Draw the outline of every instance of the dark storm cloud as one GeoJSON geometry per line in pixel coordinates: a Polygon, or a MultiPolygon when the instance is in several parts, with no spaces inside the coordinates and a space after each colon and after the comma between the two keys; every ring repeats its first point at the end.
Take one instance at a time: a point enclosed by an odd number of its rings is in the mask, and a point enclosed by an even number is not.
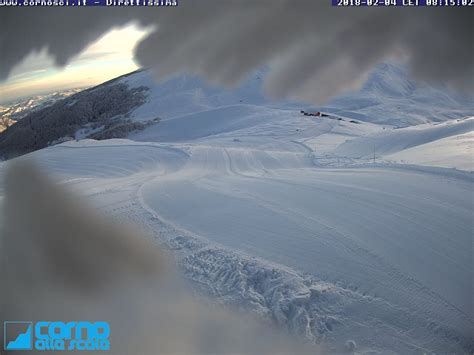
{"type": "Polygon", "coordinates": [[[122,8],[2,9],[0,16],[0,77],[5,79],[12,67],[31,51],[46,47],[58,65],[62,65],[109,29],[133,21],[146,25],[156,25],[156,29],[138,45],[135,55],[141,66],[150,67],[159,79],[181,71],[203,75],[212,82],[227,85],[234,85],[253,69],[270,63],[271,69],[265,84],[267,91],[274,96],[294,97],[314,101],[321,101],[345,89],[357,86],[375,63],[397,56],[405,58],[416,77],[427,81],[444,83],[465,92],[474,92],[473,49],[472,42],[474,11],[468,8],[457,9],[451,8],[333,8],[328,1],[302,0],[219,1],[215,0],[187,1],[181,0],[178,8],[122,8]]]}

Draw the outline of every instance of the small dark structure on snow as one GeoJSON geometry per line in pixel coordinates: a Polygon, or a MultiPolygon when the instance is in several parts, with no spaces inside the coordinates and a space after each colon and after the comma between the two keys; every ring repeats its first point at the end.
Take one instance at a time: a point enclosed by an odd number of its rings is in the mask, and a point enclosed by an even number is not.
{"type": "Polygon", "coordinates": [[[322,117],[321,116],[321,112],[317,111],[318,112],[307,112],[303,110],[302,110],[299,112],[306,116],[322,117]]]}

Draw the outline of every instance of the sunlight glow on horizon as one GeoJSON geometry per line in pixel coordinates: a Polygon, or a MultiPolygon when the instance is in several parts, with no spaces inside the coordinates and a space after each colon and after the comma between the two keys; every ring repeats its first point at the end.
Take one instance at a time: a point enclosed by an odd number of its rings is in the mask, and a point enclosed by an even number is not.
{"type": "Polygon", "coordinates": [[[63,68],[57,68],[45,49],[39,52],[32,53],[14,68],[9,78],[0,84],[0,103],[5,103],[37,95],[68,89],[93,86],[140,68],[133,60],[133,51],[138,41],[148,34],[150,29],[141,28],[132,24],[125,27],[113,29],[88,47],[80,54],[75,57],[63,68]]]}

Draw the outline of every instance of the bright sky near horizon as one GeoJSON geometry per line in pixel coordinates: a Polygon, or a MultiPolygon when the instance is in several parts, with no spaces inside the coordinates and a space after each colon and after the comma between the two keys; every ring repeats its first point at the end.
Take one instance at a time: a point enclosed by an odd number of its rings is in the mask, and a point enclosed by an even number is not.
{"type": "Polygon", "coordinates": [[[80,54],[70,61],[67,66],[61,68],[55,67],[53,61],[48,55],[46,49],[39,52],[32,53],[16,66],[7,80],[0,83],[0,103],[4,103],[41,94],[73,88],[92,86],[137,69],[138,65],[133,61],[133,51],[138,41],[144,37],[148,31],[133,24],[125,27],[113,29],[88,47],[80,54]]]}

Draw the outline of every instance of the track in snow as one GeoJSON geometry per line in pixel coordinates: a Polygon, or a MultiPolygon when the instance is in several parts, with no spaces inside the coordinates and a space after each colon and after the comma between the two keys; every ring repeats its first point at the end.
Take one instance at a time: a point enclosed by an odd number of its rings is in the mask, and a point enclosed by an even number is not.
{"type": "Polygon", "coordinates": [[[239,143],[225,147],[224,141],[172,144],[137,143],[125,140],[107,142],[78,142],[55,147],[32,154],[42,165],[60,174],[66,183],[86,196],[105,212],[146,226],[175,253],[187,277],[216,299],[255,311],[314,341],[323,341],[332,350],[342,350],[341,344],[354,337],[361,349],[382,351],[392,349],[402,352],[441,350],[458,351],[472,348],[472,317],[469,294],[471,271],[465,267],[470,264],[472,192],[472,177],[467,173],[431,169],[372,167],[315,169],[312,151],[298,143],[277,144],[267,139],[267,150],[244,147],[239,143]],[[373,329],[380,329],[381,336],[374,338],[373,329]]]}

